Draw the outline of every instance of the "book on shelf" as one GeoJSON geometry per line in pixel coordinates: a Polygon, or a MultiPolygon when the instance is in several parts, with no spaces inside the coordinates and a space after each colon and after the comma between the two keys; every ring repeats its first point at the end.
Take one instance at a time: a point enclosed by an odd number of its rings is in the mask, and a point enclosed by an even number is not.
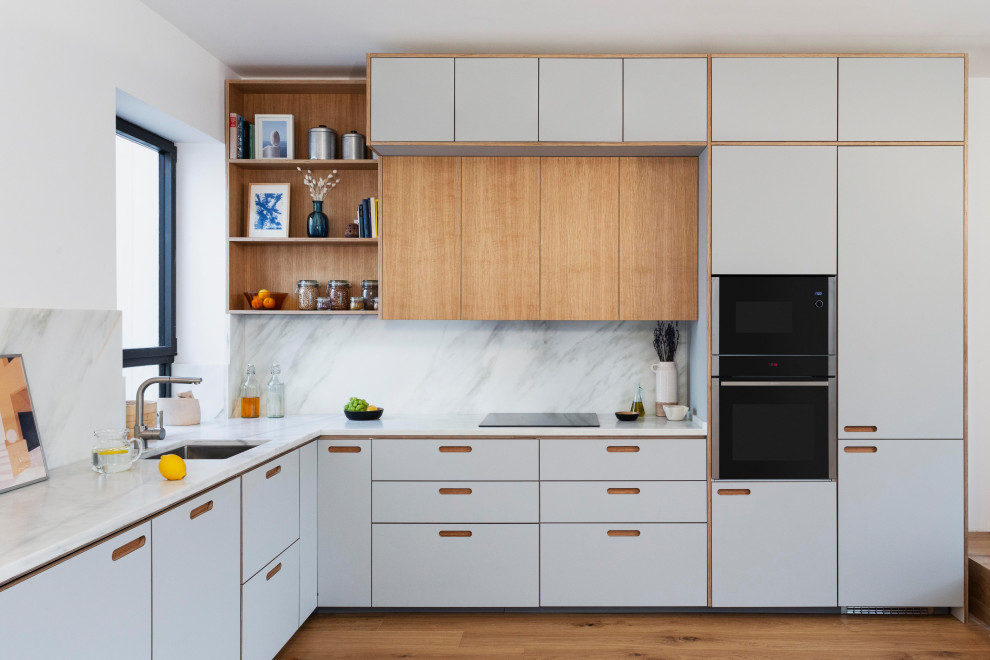
{"type": "Polygon", "coordinates": [[[239,158],[238,153],[240,133],[240,128],[243,121],[243,117],[236,113],[230,113],[229,118],[229,135],[228,139],[229,147],[229,158],[234,159],[239,158]]]}
{"type": "Polygon", "coordinates": [[[364,198],[358,206],[357,221],[360,238],[379,238],[378,222],[379,210],[377,198],[364,198]]]}
{"type": "Polygon", "coordinates": [[[255,137],[254,124],[251,122],[244,122],[247,127],[246,133],[247,141],[247,148],[245,157],[249,159],[255,159],[255,137]]]}
{"type": "Polygon", "coordinates": [[[372,227],[371,238],[379,238],[378,220],[379,216],[378,202],[377,198],[373,197],[371,199],[371,209],[372,227]]]}
{"type": "Polygon", "coordinates": [[[366,230],[364,210],[364,206],[363,202],[358,205],[358,238],[366,238],[366,230]]]}
{"type": "Polygon", "coordinates": [[[372,238],[372,227],[373,223],[370,206],[370,198],[366,198],[362,200],[362,207],[364,211],[365,225],[365,238],[372,238]]]}

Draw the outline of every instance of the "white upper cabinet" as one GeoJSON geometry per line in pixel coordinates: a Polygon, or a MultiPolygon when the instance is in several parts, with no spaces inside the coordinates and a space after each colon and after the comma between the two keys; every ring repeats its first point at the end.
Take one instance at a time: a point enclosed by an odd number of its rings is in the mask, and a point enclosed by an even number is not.
{"type": "Polygon", "coordinates": [[[627,142],[693,141],[707,141],[707,58],[628,58],[623,61],[623,140],[627,142]]]}
{"type": "Polygon", "coordinates": [[[623,138],[623,80],[621,59],[580,58],[539,58],[539,140],[573,142],[621,142],[623,138]]]}
{"type": "Polygon", "coordinates": [[[539,62],[537,58],[514,57],[510,58],[457,58],[455,62],[455,140],[460,141],[537,141],[539,113],[539,62]]]}
{"type": "Polygon", "coordinates": [[[716,57],[712,59],[712,139],[718,141],[836,141],[837,73],[837,58],[819,57],[716,57]]]}
{"type": "Polygon", "coordinates": [[[371,61],[371,117],[370,138],[371,142],[398,141],[454,141],[454,58],[374,57],[371,61]]]}
{"type": "Polygon", "coordinates": [[[920,57],[916,58],[888,57],[839,58],[839,141],[960,141],[964,139],[965,60],[961,57],[920,57]]]}
{"type": "Polygon", "coordinates": [[[828,275],[836,273],[837,218],[836,213],[836,168],[837,148],[833,146],[714,146],[712,157],[712,274],[809,274],[828,275]]]}

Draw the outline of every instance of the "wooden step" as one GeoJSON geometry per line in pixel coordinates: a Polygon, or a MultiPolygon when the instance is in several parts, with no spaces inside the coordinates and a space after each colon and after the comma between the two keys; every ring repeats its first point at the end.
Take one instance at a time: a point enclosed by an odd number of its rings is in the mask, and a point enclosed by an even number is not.
{"type": "Polygon", "coordinates": [[[990,625],[990,532],[970,532],[968,536],[969,576],[969,614],[985,623],[990,625]]]}

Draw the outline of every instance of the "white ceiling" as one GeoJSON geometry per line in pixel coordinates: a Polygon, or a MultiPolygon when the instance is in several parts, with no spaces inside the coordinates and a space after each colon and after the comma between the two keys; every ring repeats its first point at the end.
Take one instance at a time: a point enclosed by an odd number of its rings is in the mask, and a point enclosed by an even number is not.
{"type": "Polygon", "coordinates": [[[509,53],[892,52],[970,52],[970,75],[990,76],[990,0],[263,0],[142,0],[241,75],[359,76],[364,74],[366,52],[509,53]]]}

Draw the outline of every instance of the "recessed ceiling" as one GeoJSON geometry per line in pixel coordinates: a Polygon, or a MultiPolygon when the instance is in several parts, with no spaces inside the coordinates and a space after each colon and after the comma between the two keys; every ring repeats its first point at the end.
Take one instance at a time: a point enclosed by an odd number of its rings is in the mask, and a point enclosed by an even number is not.
{"type": "Polygon", "coordinates": [[[696,53],[719,52],[970,52],[970,75],[990,75],[990,3],[986,0],[349,0],[197,0],[142,0],[242,76],[363,76],[368,52],[451,53],[696,53]]]}

